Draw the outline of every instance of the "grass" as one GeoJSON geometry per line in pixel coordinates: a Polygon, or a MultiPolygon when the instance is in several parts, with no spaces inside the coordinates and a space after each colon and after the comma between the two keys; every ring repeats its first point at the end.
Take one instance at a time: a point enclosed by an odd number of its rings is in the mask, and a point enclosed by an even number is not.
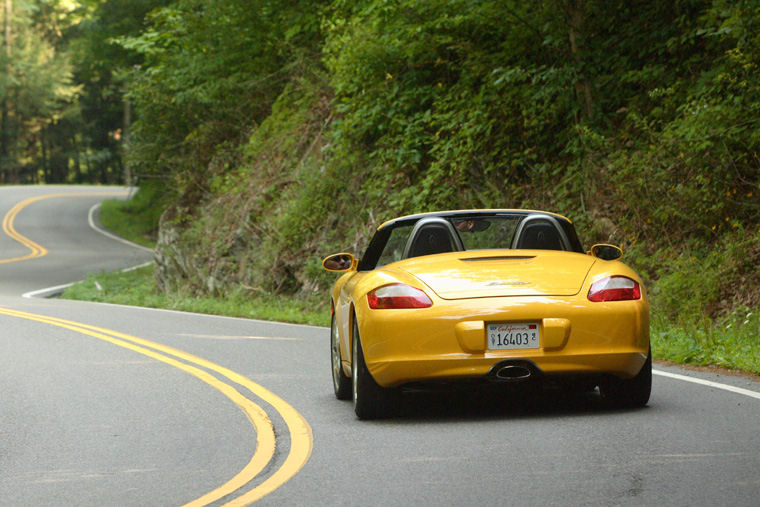
{"type": "Polygon", "coordinates": [[[323,297],[299,298],[280,296],[253,296],[243,293],[231,294],[224,297],[197,297],[181,294],[168,295],[159,292],[155,284],[152,265],[125,272],[91,274],[84,281],[66,289],[62,298],[174,310],[225,316],[325,326],[329,326],[329,309],[323,297]]]}
{"type": "Polygon", "coordinates": [[[711,365],[756,373],[760,373],[760,312],[744,308],[737,310],[729,317],[716,321],[704,317],[691,319],[675,324],[667,321],[654,312],[651,327],[651,338],[654,357],[676,363],[704,366],[711,365]]]}
{"type": "MultiPolygon", "coordinates": [[[[243,292],[228,294],[223,297],[196,297],[181,293],[168,295],[158,291],[153,276],[153,268],[149,266],[128,272],[92,274],[83,282],[72,286],[63,293],[64,298],[158,308],[237,317],[325,326],[329,326],[329,310],[326,294],[318,294],[306,299],[293,296],[257,295],[243,292]]],[[[714,321],[694,309],[680,315],[677,321],[668,320],[658,309],[656,297],[652,302],[651,340],[654,358],[678,363],[704,366],[712,365],[760,374],[760,311],[747,308],[739,308],[728,317],[714,321]]],[[[137,198],[129,203],[114,201],[104,201],[101,220],[106,227],[126,238],[147,246],[152,246],[151,240],[157,217],[145,220],[143,212],[135,212],[134,205],[140,203],[139,194],[137,198]]]]}
{"type": "Polygon", "coordinates": [[[148,186],[140,189],[129,201],[115,200],[107,200],[102,203],[100,220],[103,226],[118,235],[140,245],[153,248],[154,247],[160,214],[153,204],[156,192],[148,186]]]}

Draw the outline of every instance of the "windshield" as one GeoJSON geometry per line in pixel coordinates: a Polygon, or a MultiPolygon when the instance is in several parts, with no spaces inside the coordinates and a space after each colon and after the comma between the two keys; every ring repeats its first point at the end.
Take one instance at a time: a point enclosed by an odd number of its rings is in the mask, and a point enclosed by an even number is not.
{"type": "Polygon", "coordinates": [[[466,250],[485,249],[495,249],[510,248],[513,240],[514,234],[521,218],[517,216],[496,216],[492,217],[473,217],[455,218],[449,220],[455,228],[459,235],[466,250]]]}

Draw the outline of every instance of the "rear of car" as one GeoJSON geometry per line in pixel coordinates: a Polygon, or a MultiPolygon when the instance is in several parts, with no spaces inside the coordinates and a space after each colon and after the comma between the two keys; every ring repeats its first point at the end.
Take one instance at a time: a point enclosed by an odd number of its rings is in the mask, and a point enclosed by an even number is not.
{"type": "Polygon", "coordinates": [[[530,210],[467,210],[414,215],[393,220],[378,227],[361,261],[348,254],[336,254],[324,260],[325,269],[344,273],[333,289],[333,323],[331,345],[335,394],[340,400],[352,396],[355,410],[360,419],[383,415],[402,387],[434,383],[467,382],[514,382],[550,378],[561,381],[580,379],[580,386],[599,386],[602,397],[613,403],[639,407],[648,401],[651,385],[651,353],[649,347],[649,310],[644,287],[635,272],[617,260],[623,252],[613,245],[596,245],[586,254],[570,221],[560,215],[530,210]]]}
{"type": "Polygon", "coordinates": [[[378,384],[385,387],[398,387],[409,383],[481,378],[486,376],[579,375],[593,376],[609,374],[622,378],[631,378],[641,370],[649,351],[648,304],[635,274],[619,262],[599,261],[588,255],[566,252],[523,250],[519,251],[488,251],[448,253],[399,261],[383,268],[392,277],[426,295],[431,303],[426,307],[410,307],[404,300],[396,307],[389,303],[380,309],[373,301],[374,295],[370,290],[368,297],[355,301],[367,367],[378,384]],[[636,283],[639,293],[619,291],[614,300],[593,301],[588,298],[594,284],[604,283],[614,275],[636,283]],[[508,367],[518,364],[521,369],[508,367]]]}

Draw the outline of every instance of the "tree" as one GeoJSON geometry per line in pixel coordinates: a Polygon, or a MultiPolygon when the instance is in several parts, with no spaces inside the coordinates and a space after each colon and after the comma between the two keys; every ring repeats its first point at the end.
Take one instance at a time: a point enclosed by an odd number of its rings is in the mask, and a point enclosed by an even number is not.
{"type": "MultiPolygon", "coordinates": [[[[12,4],[11,0],[3,0],[3,32],[4,42],[3,74],[5,77],[3,85],[3,89],[8,89],[10,84],[10,70],[12,23],[12,4]]],[[[0,117],[0,170],[10,163],[9,145],[10,133],[8,122],[9,118],[9,102],[7,94],[3,93],[0,117]]]]}
{"type": "Polygon", "coordinates": [[[168,4],[170,0],[81,0],[81,20],[69,29],[68,36],[70,40],[69,49],[74,67],[74,79],[81,85],[80,105],[83,122],[79,131],[80,141],[85,147],[86,174],[80,175],[79,180],[108,182],[125,181],[123,155],[130,119],[130,103],[124,98],[127,91],[126,78],[131,69],[143,63],[143,57],[135,51],[127,50],[113,41],[121,37],[137,36],[146,26],[146,15],[153,10],[168,4]]]}
{"type": "Polygon", "coordinates": [[[140,36],[120,38],[121,47],[139,54],[145,61],[130,74],[129,99],[134,106],[135,118],[131,134],[129,159],[136,172],[148,178],[159,178],[169,182],[178,195],[193,203],[205,192],[212,175],[234,167],[239,155],[239,148],[248,138],[252,129],[268,116],[273,102],[293,75],[297,75],[305,59],[318,58],[319,22],[318,1],[178,0],[167,7],[153,11],[149,16],[150,25],[140,36]]]}
{"type": "Polygon", "coordinates": [[[68,157],[50,146],[50,131],[63,122],[77,116],[76,105],[77,87],[73,85],[71,78],[71,66],[65,54],[58,52],[34,23],[34,18],[43,2],[24,4],[8,17],[10,1],[6,0],[5,9],[4,51],[2,66],[5,70],[0,91],[3,107],[2,124],[3,151],[1,180],[11,182],[66,181],[68,173],[68,157]]]}

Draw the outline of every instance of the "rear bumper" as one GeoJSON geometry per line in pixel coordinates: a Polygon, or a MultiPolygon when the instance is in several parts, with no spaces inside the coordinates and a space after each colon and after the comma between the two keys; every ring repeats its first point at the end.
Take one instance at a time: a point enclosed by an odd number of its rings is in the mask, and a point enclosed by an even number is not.
{"type": "Polygon", "coordinates": [[[591,303],[585,297],[527,297],[487,298],[459,301],[438,300],[432,308],[415,310],[370,310],[366,307],[356,308],[365,359],[371,374],[380,385],[390,387],[416,382],[475,379],[486,376],[494,365],[504,360],[515,359],[530,361],[545,376],[610,374],[622,378],[631,378],[638,373],[646,360],[649,349],[649,309],[646,300],[599,303],[591,303]],[[538,349],[487,351],[485,325],[490,322],[534,322],[540,325],[541,343],[538,349]]]}
{"type": "Polygon", "coordinates": [[[647,357],[647,352],[634,351],[627,353],[600,354],[568,356],[569,355],[546,358],[527,355],[514,355],[494,357],[455,357],[431,359],[420,358],[408,360],[376,362],[370,368],[372,375],[379,384],[389,388],[413,382],[444,381],[485,378],[496,364],[509,359],[529,360],[544,376],[592,376],[610,374],[623,378],[631,378],[639,372],[647,357]]]}

